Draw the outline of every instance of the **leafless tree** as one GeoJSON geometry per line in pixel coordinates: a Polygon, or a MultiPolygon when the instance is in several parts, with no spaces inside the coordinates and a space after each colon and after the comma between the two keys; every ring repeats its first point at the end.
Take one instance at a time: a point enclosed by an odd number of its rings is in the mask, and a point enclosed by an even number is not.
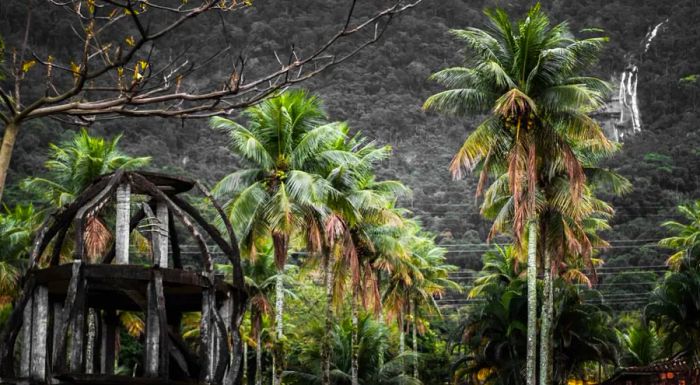
{"type": "MultiPolygon", "coordinates": [[[[22,15],[25,21],[22,37],[7,47],[7,79],[0,82],[0,121],[5,128],[0,151],[0,201],[3,192],[14,145],[24,123],[32,119],[50,117],[86,125],[97,120],[121,116],[134,117],[172,117],[181,119],[200,118],[229,113],[254,104],[280,90],[308,79],[352,57],[366,47],[378,41],[395,16],[416,6],[421,0],[389,0],[368,2],[381,6],[358,5],[356,0],[348,0],[348,13],[333,35],[318,47],[291,46],[282,56],[275,51],[275,62],[246,66],[246,56],[234,54],[235,48],[230,46],[213,56],[205,57],[197,47],[190,47],[177,55],[164,55],[160,49],[166,40],[172,42],[183,36],[183,28],[195,18],[209,20],[242,12],[243,8],[252,6],[251,0],[23,0],[27,10],[22,15]],[[32,15],[40,7],[57,7],[76,36],[71,37],[75,43],[61,49],[71,54],[56,58],[46,51],[43,55],[30,45],[30,36],[38,26],[32,25],[32,15]],[[193,82],[193,73],[212,72],[212,62],[223,55],[232,57],[224,75],[203,85],[193,82]]],[[[209,23],[198,23],[194,28],[209,28],[209,23]]],[[[259,7],[268,5],[260,0],[259,7]]]]}

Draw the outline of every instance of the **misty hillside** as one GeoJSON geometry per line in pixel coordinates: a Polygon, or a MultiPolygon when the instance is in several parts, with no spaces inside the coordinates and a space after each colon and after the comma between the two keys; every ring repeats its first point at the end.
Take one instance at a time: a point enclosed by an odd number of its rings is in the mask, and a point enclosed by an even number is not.
{"type": "MultiPolygon", "coordinates": [[[[664,234],[658,223],[668,217],[678,202],[697,197],[700,186],[700,113],[698,109],[700,93],[700,28],[695,24],[700,17],[700,4],[695,0],[676,1],[673,5],[655,1],[625,1],[584,0],[576,2],[546,0],[542,5],[554,21],[568,21],[575,32],[585,28],[602,28],[611,39],[598,65],[589,72],[617,84],[625,72],[636,66],[641,132],[625,136],[623,150],[608,164],[632,181],[635,193],[612,200],[617,210],[614,226],[619,243],[607,252],[609,265],[653,265],[664,261],[656,249],[641,245],[654,243],[664,234]],[[661,23],[656,34],[647,48],[652,29],[661,23]]],[[[484,27],[483,8],[500,5],[513,14],[522,14],[532,2],[424,0],[420,6],[394,21],[381,42],[333,70],[303,85],[324,98],[331,118],[348,121],[353,129],[393,147],[395,156],[383,166],[383,177],[400,179],[413,189],[413,197],[405,202],[444,243],[483,243],[489,227],[479,216],[473,194],[475,178],[452,182],[446,165],[476,121],[452,119],[421,111],[422,102],[439,88],[426,79],[440,68],[459,65],[463,59],[459,44],[448,34],[449,28],[484,27]]],[[[235,52],[247,57],[250,66],[275,63],[274,51],[287,56],[292,43],[301,50],[320,44],[343,22],[347,0],[254,0],[254,6],[229,17],[225,23],[190,25],[188,40],[167,43],[201,50],[205,58],[223,47],[206,43],[210,34],[225,34],[235,52]]],[[[236,167],[236,160],[227,152],[225,136],[210,129],[205,121],[119,119],[93,124],[91,131],[107,135],[124,134],[123,148],[132,155],[153,155],[153,167],[200,178],[211,184],[236,167]]],[[[24,175],[40,173],[48,144],[69,135],[60,122],[45,120],[28,124],[15,152],[9,182],[15,186],[24,175]]],[[[9,5],[0,4],[0,32],[8,41],[22,29],[12,28],[9,5]]],[[[473,266],[480,254],[464,250],[450,254],[454,263],[473,266]]],[[[16,187],[8,192],[9,202],[23,194],[16,187]]],[[[56,33],[50,41],[57,45],[65,36],[56,33]]],[[[207,82],[207,74],[199,74],[196,82],[207,82]]],[[[57,23],[45,14],[44,23],[57,23]]]]}

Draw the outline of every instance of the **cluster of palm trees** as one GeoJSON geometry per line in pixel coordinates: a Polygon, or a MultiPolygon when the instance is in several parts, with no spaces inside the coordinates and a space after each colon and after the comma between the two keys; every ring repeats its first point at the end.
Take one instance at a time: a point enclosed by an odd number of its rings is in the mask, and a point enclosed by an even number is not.
{"type": "Polygon", "coordinates": [[[606,221],[612,214],[612,207],[594,196],[596,191],[602,185],[612,186],[613,192],[624,192],[630,185],[624,178],[598,166],[599,160],[613,153],[618,147],[606,138],[600,126],[588,115],[602,106],[609,87],[603,80],[583,75],[593,63],[606,39],[602,37],[575,39],[565,23],[552,25],[537,3],[524,18],[514,23],[504,11],[499,9],[486,11],[490,24],[487,30],[472,28],[452,31],[453,35],[465,44],[469,54],[466,66],[443,69],[431,77],[449,89],[427,98],[424,108],[454,115],[481,114],[486,117],[468,137],[453,159],[451,169],[454,177],[460,178],[464,171],[479,171],[478,197],[483,191],[482,215],[493,220],[491,236],[505,233],[513,237],[516,254],[527,255],[527,353],[526,384],[549,385],[552,378],[552,330],[555,278],[572,266],[584,266],[594,274],[594,248],[606,245],[596,232],[608,227],[606,221]],[[537,316],[537,269],[543,273],[542,314],[537,316]]]}
{"type": "MultiPolygon", "coordinates": [[[[325,384],[337,383],[333,344],[335,317],[334,310],[347,299],[350,303],[352,316],[349,384],[360,384],[360,308],[364,308],[381,320],[395,320],[400,327],[401,354],[405,353],[404,335],[410,323],[413,336],[413,351],[417,349],[416,335],[422,313],[437,312],[436,298],[448,288],[458,286],[447,278],[452,267],[445,264],[445,253],[406,211],[396,206],[397,199],[410,192],[398,181],[378,180],[375,173],[376,164],[390,156],[390,148],[367,140],[359,134],[352,135],[346,123],[328,121],[318,98],[299,90],[285,92],[244,111],[245,125],[225,118],[212,118],[212,128],[225,132],[230,139],[230,148],[243,164],[240,169],[223,177],[213,189],[215,196],[224,202],[224,209],[233,222],[248,269],[258,277],[249,284],[252,289],[250,324],[259,366],[263,319],[269,314],[273,319],[272,347],[273,384],[280,384],[285,371],[285,335],[284,331],[285,269],[291,251],[303,255],[305,262],[317,264],[319,272],[315,278],[325,291],[324,331],[320,348],[320,383],[325,384]],[[273,260],[276,272],[273,276],[260,275],[262,264],[273,260]]],[[[262,382],[258,366],[255,376],[257,385],[262,382]]],[[[417,367],[414,362],[413,376],[418,377],[417,367]]],[[[380,367],[385,353],[379,351],[380,367]]]]}

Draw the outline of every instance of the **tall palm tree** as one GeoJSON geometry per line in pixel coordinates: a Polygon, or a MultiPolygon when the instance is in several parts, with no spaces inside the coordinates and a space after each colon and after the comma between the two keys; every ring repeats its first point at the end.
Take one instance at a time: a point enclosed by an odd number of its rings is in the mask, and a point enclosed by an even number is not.
{"type": "MultiPolygon", "coordinates": [[[[611,150],[615,147],[606,139],[600,127],[588,114],[601,107],[609,87],[600,79],[580,76],[595,59],[605,39],[600,37],[577,40],[570,34],[566,23],[552,25],[537,3],[528,13],[527,18],[514,24],[503,10],[490,10],[486,12],[490,22],[489,30],[473,28],[452,31],[454,35],[465,43],[473,58],[463,67],[448,68],[434,74],[432,78],[450,89],[431,96],[425,103],[425,108],[458,115],[487,113],[486,119],[472,132],[454,157],[451,166],[452,176],[460,178],[465,170],[480,169],[478,196],[488,182],[488,175],[506,176],[502,185],[512,197],[506,212],[512,212],[512,233],[519,245],[527,233],[529,310],[528,315],[527,383],[534,384],[536,379],[536,303],[537,236],[540,231],[538,200],[556,170],[565,170],[571,196],[576,200],[580,197],[586,178],[572,142],[583,142],[602,150],[611,150]]],[[[540,365],[545,368],[550,366],[550,353],[545,352],[540,365]]],[[[548,384],[546,368],[541,377],[541,384],[548,384]]],[[[546,264],[549,286],[551,286],[551,268],[546,264]]]]}
{"type": "MultiPolygon", "coordinates": [[[[325,115],[317,98],[308,95],[303,91],[288,91],[246,110],[243,117],[247,119],[247,127],[222,117],[211,118],[212,128],[223,130],[229,135],[231,151],[245,163],[245,168],[225,176],[214,188],[215,195],[226,200],[225,209],[234,224],[243,254],[254,255],[256,240],[262,237],[271,237],[277,269],[275,315],[276,338],[273,359],[275,364],[274,385],[280,384],[283,368],[283,312],[284,296],[283,273],[291,238],[308,230],[307,219],[322,216],[325,209],[324,200],[334,191],[329,183],[316,172],[326,162],[342,161],[343,157],[331,149],[332,144],[345,135],[338,127],[340,123],[325,123],[325,115]]],[[[310,244],[306,246],[312,249],[318,245],[310,244]]]]}

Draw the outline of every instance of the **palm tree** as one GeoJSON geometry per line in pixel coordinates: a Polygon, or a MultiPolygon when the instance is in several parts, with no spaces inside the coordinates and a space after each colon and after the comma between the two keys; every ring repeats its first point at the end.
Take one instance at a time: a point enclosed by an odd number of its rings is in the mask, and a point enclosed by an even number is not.
{"type": "Polygon", "coordinates": [[[679,352],[695,358],[700,357],[700,270],[688,264],[681,264],[680,271],[669,273],[663,281],[653,292],[649,302],[644,311],[646,319],[655,322],[664,337],[664,354],[669,355],[679,352]]]}
{"type": "MultiPolygon", "coordinates": [[[[334,369],[331,374],[333,384],[342,385],[350,385],[352,381],[352,358],[354,350],[358,351],[358,383],[366,385],[370,384],[375,385],[420,385],[421,381],[403,374],[402,356],[394,356],[382,366],[379,361],[380,353],[388,338],[386,331],[382,324],[376,321],[368,314],[363,314],[358,318],[357,326],[353,326],[353,322],[347,318],[334,325],[332,336],[333,364],[334,369]],[[357,349],[353,348],[353,329],[357,329],[357,349]]],[[[286,373],[285,380],[294,385],[299,384],[320,383],[322,375],[319,365],[321,354],[319,344],[310,343],[306,345],[299,355],[299,365],[286,373]]],[[[325,334],[321,327],[309,331],[308,339],[312,341],[318,340],[321,334],[325,334]]]]}
{"type": "MultiPolygon", "coordinates": [[[[447,289],[459,290],[460,286],[455,282],[449,279],[448,274],[457,267],[445,263],[445,249],[436,246],[432,237],[422,232],[418,222],[412,221],[404,227],[406,247],[409,251],[410,259],[401,261],[400,266],[396,266],[390,277],[384,297],[385,304],[389,309],[390,314],[397,319],[400,332],[400,356],[405,354],[405,334],[407,330],[406,319],[410,320],[412,335],[412,345],[414,356],[417,356],[417,332],[420,321],[418,316],[422,313],[441,315],[435,299],[443,295],[447,289]]],[[[417,364],[414,360],[413,371],[413,377],[418,378],[417,364]]]]}
{"type": "MultiPolygon", "coordinates": [[[[460,178],[465,170],[479,169],[480,177],[477,194],[481,193],[488,181],[489,174],[495,175],[497,186],[513,196],[505,210],[512,214],[511,231],[519,245],[527,233],[529,310],[528,317],[528,357],[527,378],[529,385],[536,382],[536,302],[537,237],[541,229],[539,203],[542,193],[551,182],[548,177],[565,170],[568,188],[575,202],[579,199],[585,183],[585,174],[572,143],[583,142],[602,151],[610,151],[615,147],[605,138],[600,126],[587,115],[600,107],[609,88],[601,79],[580,76],[595,59],[605,38],[573,39],[565,22],[552,26],[538,3],[528,13],[527,18],[514,25],[506,13],[500,9],[486,11],[491,25],[489,31],[473,28],[452,31],[457,38],[464,41],[474,58],[464,67],[447,68],[434,74],[432,78],[450,89],[431,96],[425,103],[425,108],[458,115],[488,113],[487,118],[472,132],[454,157],[451,166],[453,177],[460,178]],[[500,175],[506,179],[499,183],[500,175]]],[[[552,273],[545,253],[546,284],[551,287],[552,273]]],[[[550,367],[550,352],[545,352],[540,361],[543,368],[550,367]]],[[[541,377],[541,384],[548,384],[546,368],[541,377]]],[[[499,229],[493,227],[492,236],[499,229]]]]}
{"type": "MultiPolygon", "coordinates": [[[[226,199],[225,210],[236,226],[235,230],[244,255],[255,255],[255,241],[262,237],[271,237],[277,270],[275,314],[276,339],[273,358],[275,365],[274,385],[280,384],[283,368],[283,310],[284,296],[283,273],[291,238],[309,228],[306,220],[323,216],[325,198],[333,192],[329,183],[315,171],[328,162],[342,161],[342,156],[331,149],[332,144],[345,136],[338,123],[324,123],[325,118],[319,99],[307,95],[304,91],[288,91],[246,110],[243,115],[248,121],[246,127],[228,119],[217,117],[211,120],[212,127],[222,130],[230,136],[231,151],[245,162],[246,167],[224,177],[214,188],[215,195],[226,199]]],[[[310,244],[306,247],[312,249],[318,245],[310,244]]]]}
{"type": "Polygon", "coordinates": [[[659,243],[659,245],[676,251],[667,259],[667,264],[676,270],[679,270],[683,262],[697,264],[700,262],[700,200],[693,203],[678,206],[678,210],[686,219],[688,223],[682,223],[675,221],[668,221],[661,224],[675,234],[673,236],[663,239],[659,243]]]}
{"type": "Polygon", "coordinates": [[[661,358],[661,339],[656,327],[651,323],[647,323],[636,320],[633,324],[627,327],[624,331],[619,333],[619,337],[623,350],[622,359],[624,366],[646,366],[661,358]]]}
{"type": "MultiPolygon", "coordinates": [[[[39,193],[41,201],[51,209],[59,209],[72,202],[89,184],[102,175],[110,173],[120,169],[130,170],[140,168],[149,164],[151,157],[132,157],[121,152],[118,148],[121,134],[110,140],[95,136],[90,136],[86,129],[82,129],[69,140],[58,144],[50,144],[49,159],[45,164],[47,175],[43,177],[31,177],[22,181],[21,185],[24,190],[34,193],[39,193]]],[[[88,218],[84,232],[87,254],[90,259],[102,255],[111,242],[111,233],[102,219],[98,215],[88,218]]],[[[61,255],[71,255],[68,250],[61,255]]]]}
{"type": "Polygon", "coordinates": [[[0,265],[0,307],[9,304],[16,294],[19,286],[19,279],[22,268],[29,255],[32,243],[33,234],[40,223],[40,217],[36,212],[32,205],[24,206],[17,205],[12,209],[5,207],[4,213],[0,213],[0,265]]]}

